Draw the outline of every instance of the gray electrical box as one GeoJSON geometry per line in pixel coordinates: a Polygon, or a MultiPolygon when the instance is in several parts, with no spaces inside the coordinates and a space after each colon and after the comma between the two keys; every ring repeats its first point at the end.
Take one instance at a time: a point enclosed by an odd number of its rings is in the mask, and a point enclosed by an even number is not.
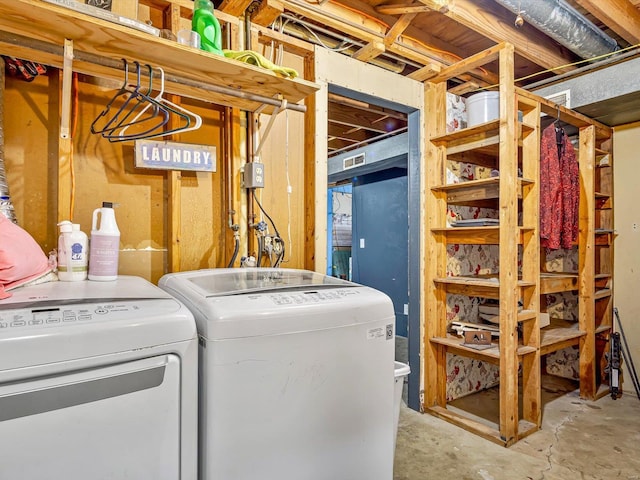
{"type": "Polygon", "coordinates": [[[243,182],[243,188],[264,188],[264,164],[256,162],[250,162],[244,165],[243,182]]]}

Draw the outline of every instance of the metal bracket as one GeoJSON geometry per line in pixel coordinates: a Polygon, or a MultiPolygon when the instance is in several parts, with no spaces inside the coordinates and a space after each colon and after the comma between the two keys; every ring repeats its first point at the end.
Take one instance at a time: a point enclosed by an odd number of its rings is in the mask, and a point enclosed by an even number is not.
{"type": "Polygon", "coordinates": [[[61,109],[60,137],[64,139],[70,138],[71,97],[72,89],[73,60],[74,56],[73,49],[73,41],[69,39],[65,39],[64,45],[63,62],[62,94],[61,109]]]}
{"type": "MultiPolygon", "coordinates": [[[[280,95],[278,95],[274,98],[277,98],[281,101],[280,105],[275,107],[272,113],[269,121],[263,133],[259,144],[254,152],[254,157],[258,156],[261,150],[264,145],[265,141],[269,134],[276,118],[278,114],[282,111],[287,109],[288,104],[287,100],[280,95]]],[[[267,106],[263,105],[254,112],[258,114],[267,106]]]]}

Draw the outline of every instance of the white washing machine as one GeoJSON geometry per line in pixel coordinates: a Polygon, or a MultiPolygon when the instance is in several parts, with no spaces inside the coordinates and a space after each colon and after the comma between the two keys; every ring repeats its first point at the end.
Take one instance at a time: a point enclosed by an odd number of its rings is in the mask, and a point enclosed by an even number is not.
{"type": "Polygon", "coordinates": [[[193,310],[200,338],[200,480],[391,480],[393,475],[394,410],[394,314],[392,302],[387,296],[370,288],[307,271],[284,269],[219,269],[167,274],[158,284],[193,310]]]}
{"type": "Polygon", "coordinates": [[[10,480],[104,480],[108,479],[163,480],[195,480],[197,476],[197,335],[193,316],[185,306],[160,289],[140,278],[123,276],[112,282],[52,282],[13,290],[13,296],[0,302],[0,478],[10,480]]]}

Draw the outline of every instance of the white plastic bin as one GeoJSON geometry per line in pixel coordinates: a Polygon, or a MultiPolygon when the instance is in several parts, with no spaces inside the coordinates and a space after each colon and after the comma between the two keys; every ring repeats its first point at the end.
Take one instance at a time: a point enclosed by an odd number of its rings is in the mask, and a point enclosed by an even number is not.
{"type": "Polygon", "coordinates": [[[395,361],[394,374],[395,379],[394,398],[394,441],[393,445],[395,450],[399,419],[400,407],[402,399],[402,395],[404,380],[410,373],[410,369],[409,365],[395,361]]]}
{"type": "Polygon", "coordinates": [[[466,104],[468,116],[467,126],[469,127],[494,120],[499,117],[499,92],[491,91],[486,91],[475,94],[467,98],[466,104]]]}

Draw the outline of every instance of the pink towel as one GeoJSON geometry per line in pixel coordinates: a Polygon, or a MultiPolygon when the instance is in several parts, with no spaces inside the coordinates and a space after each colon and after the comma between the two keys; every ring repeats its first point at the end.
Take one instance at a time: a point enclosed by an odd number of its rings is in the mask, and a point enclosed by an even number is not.
{"type": "Polygon", "coordinates": [[[12,295],[6,291],[20,286],[51,271],[48,259],[40,247],[28,232],[10,221],[2,214],[0,214],[0,299],[8,298],[12,295]]]}

